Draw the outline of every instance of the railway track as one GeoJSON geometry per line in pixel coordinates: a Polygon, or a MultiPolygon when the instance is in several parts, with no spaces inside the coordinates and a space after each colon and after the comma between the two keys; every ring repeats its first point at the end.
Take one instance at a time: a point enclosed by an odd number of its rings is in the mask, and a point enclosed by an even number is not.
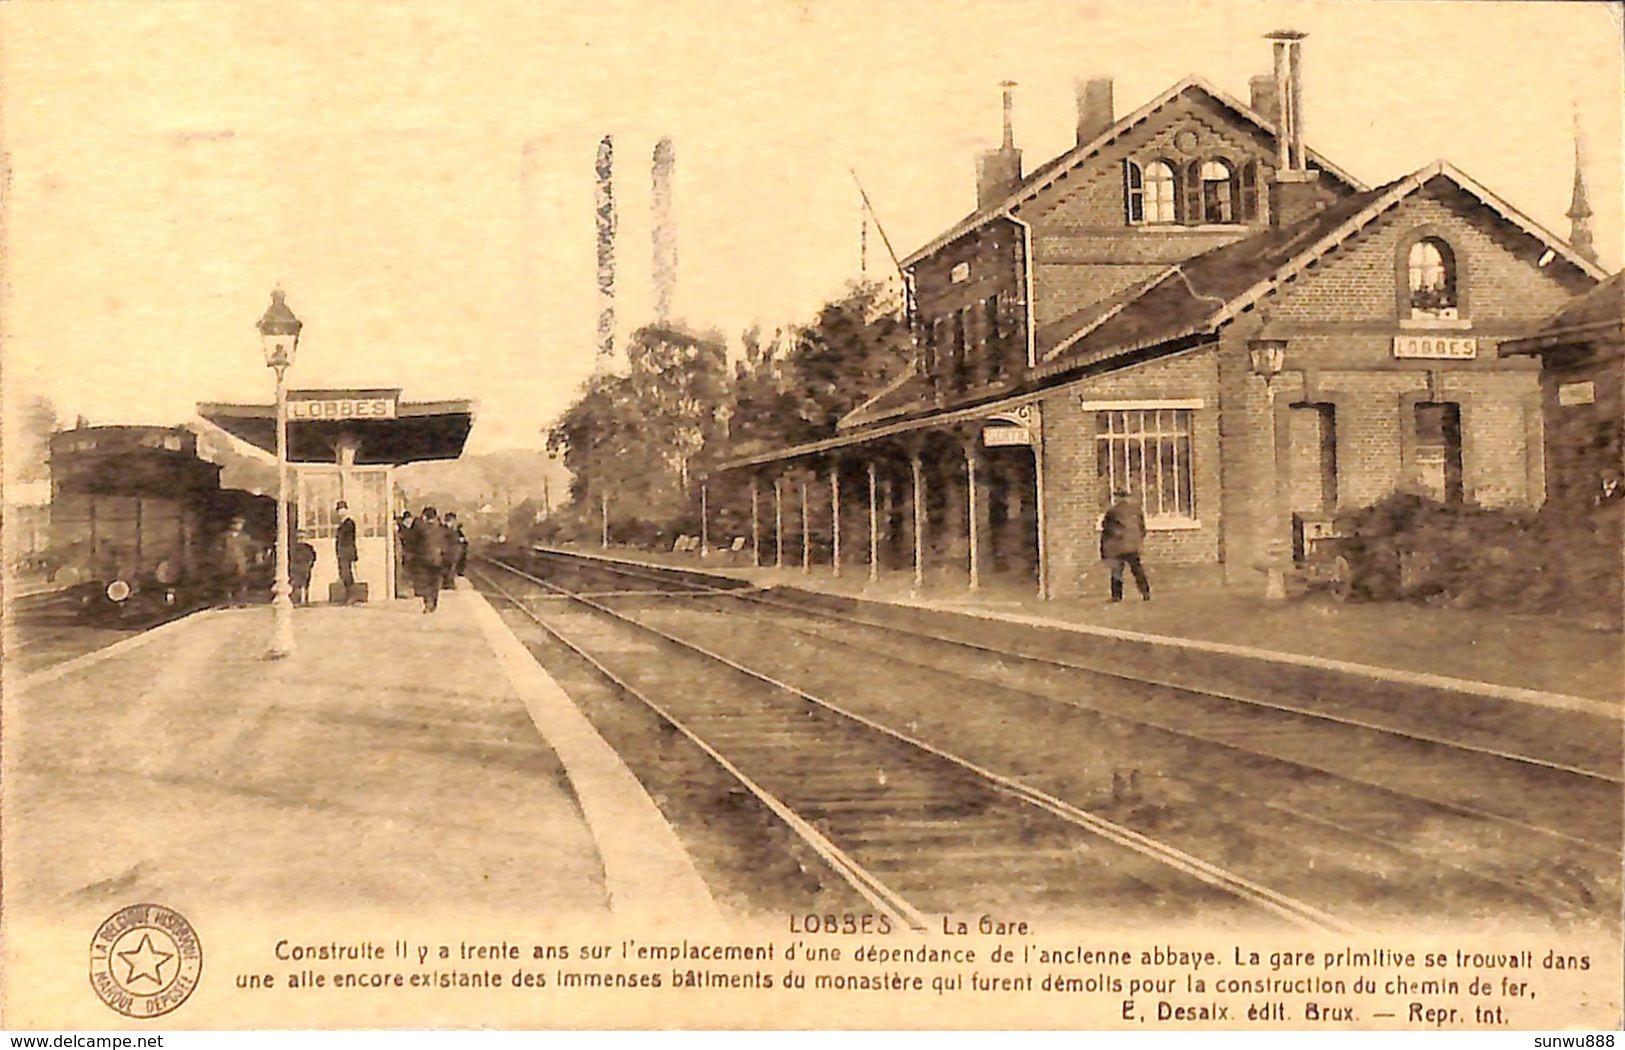
{"type": "Polygon", "coordinates": [[[607,607],[601,600],[553,583],[498,560],[482,559],[506,579],[475,568],[478,581],[598,670],[615,687],[655,712],[806,842],[853,889],[900,925],[924,930],[932,914],[1072,907],[1083,889],[1089,908],[1127,921],[1199,914],[1210,923],[1227,914],[1244,923],[1266,916],[1294,926],[1344,931],[1351,928],[1334,915],[926,742],[708,649],[607,607]],[[659,643],[662,660],[650,660],[644,648],[605,637],[604,625],[659,643]],[[542,604],[511,589],[521,585],[545,593],[542,604]]]}
{"type": "MultiPolygon", "coordinates": [[[[796,605],[749,590],[717,588],[702,580],[547,555],[542,559],[551,578],[585,581],[615,605],[639,604],[640,621],[655,629],[676,630],[737,659],[788,647],[768,634],[794,635],[793,647],[835,649],[847,678],[863,679],[861,661],[894,680],[938,680],[940,691],[1006,709],[1009,722],[1049,720],[1063,707],[1091,731],[1086,736],[1112,738],[1136,758],[1128,778],[1143,770],[1164,793],[1197,792],[1204,800],[1255,813],[1249,838],[1275,838],[1284,848],[1303,850],[1305,837],[1341,840],[1340,852],[1364,852],[1366,868],[1404,864],[1409,884],[1427,869],[1455,895],[1470,884],[1481,909],[1494,909],[1497,898],[1558,921],[1611,921],[1618,914],[1618,775],[1447,739],[1430,739],[1327,711],[1299,710],[1154,682],[1129,683],[1142,692],[1123,698],[1125,676],[973,643],[943,639],[896,625],[796,605]],[[636,588],[684,598],[676,606],[618,594],[636,588]],[[724,613],[705,624],[692,614],[696,606],[724,613]]],[[[1054,750],[1023,763],[1001,762],[961,729],[955,747],[1011,774],[1097,811],[1110,811],[1118,800],[1053,771],[1087,757],[1054,750]]],[[[932,740],[954,739],[952,723],[932,725],[932,740]]],[[[1193,853],[1211,854],[1212,830],[1193,853]]],[[[1178,832],[1199,844],[1204,835],[1187,826],[1178,832]]],[[[1062,722],[1057,732],[1080,732],[1062,722]]]]}

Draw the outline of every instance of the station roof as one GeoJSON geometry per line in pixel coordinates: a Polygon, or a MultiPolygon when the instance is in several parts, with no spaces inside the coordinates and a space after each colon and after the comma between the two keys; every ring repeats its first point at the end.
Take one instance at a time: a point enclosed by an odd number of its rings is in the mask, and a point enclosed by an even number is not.
{"type": "Polygon", "coordinates": [[[1610,336],[1617,341],[1625,329],[1625,271],[1572,300],[1545,322],[1529,336],[1503,342],[1498,350],[1502,356],[1537,353],[1560,346],[1610,336]]]}
{"type": "MultiPolygon", "coordinates": [[[[339,440],[347,435],[357,442],[356,465],[396,465],[424,461],[457,459],[461,454],[473,423],[474,403],[468,400],[402,402],[399,388],[290,389],[289,462],[333,464],[339,440]]],[[[208,402],[197,405],[199,416],[235,437],[268,452],[276,452],[276,404],[236,404],[208,402]]]]}

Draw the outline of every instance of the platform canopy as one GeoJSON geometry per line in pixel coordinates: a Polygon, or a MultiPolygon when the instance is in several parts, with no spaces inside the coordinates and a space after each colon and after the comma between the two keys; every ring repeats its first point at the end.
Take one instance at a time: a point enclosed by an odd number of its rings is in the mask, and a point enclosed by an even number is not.
{"type": "MultiPolygon", "coordinates": [[[[353,445],[356,465],[398,465],[421,461],[457,459],[461,454],[473,421],[473,402],[465,400],[407,402],[400,400],[400,388],[386,389],[310,389],[289,391],[289,462],[333,464],[342,445],[353,445]]],[[[199,403],[197,414],[234,437],[275,454],[275,404],[199,403]]]]}

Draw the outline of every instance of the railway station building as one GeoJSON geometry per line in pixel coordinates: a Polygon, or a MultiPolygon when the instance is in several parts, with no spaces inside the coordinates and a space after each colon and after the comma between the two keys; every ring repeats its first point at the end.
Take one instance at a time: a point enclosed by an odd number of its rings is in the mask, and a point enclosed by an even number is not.
{"type": "Polygon", "coordinates": [[[1121,118],[1114,112],[1112,82],[1094,79],[1080,88],[1076,146],[1024,175],[1006,97],[1003,146],[978,158],[976,209],[902,260],[917,351],[899,380],[841,420],[835,437],[736,459],[724,468],[751,489],[757,547],[781,563],[800,557],[847,571],[911,570],[917,587],[942,573],[976,589],[999,577],[1050,598],[1079,594],[1099,557],[1099,520],[1117,490],[1133,490],[1147,513],[1146,563],[1241,587],[1262,587],[1262,565],[1280,562],[1334,528],[1333,515],[1405,488],[1486,506],[1538,506],[1546,488],[1538,362],[1496,352],[1501,341],[1524,335],[1606,276],[1595,262],[1449,162],[1438,161],[1379,186],[1367,186],[1304,143],[1300,33],[1272,34],[1276,72],[1252,79],[1247,103],[1192,75],[1121,118]]]}
{"type": "MultiPolygon", "coordinates": [[[[337,527],[335,504],[344,500],[356,521],[358,556],[355,579],[368,584],[370,598],[393,596],[399,557],[394,519],[401,507],[394,506],[394,468],[413,462],[459,458],[473,423],[473,404],[468,401],[403,402],[399,388],[289,390],[288,456],[294,485],[297,536],[316,547],[319,555],[311,581],[312,596],[325,596],[338,576],[332,546],[337,527]]],[[[276,405],[202,403],[197,414],[229,434],[274,455],[276,448],[276,405]]]]}

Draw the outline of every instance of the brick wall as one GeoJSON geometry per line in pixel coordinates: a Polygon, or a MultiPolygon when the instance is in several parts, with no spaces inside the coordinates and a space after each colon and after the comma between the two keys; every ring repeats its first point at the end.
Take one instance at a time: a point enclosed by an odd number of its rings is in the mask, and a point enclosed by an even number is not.
{"type": "MultiPolygon", "coordinates": [[[[1040,328],[1121,291],[1175,263],[1245,236],[1250,227],[1129,226],[1126,221],[1123,160],[1161,156],[1180,162],[1199,156],[1222,156],[1234,162],[1256,159],[1262,180],[1273,171],[1273,146],[1223,108],[1189,92],[1023,206],[1020,216],[1033,225],[1035,321],[1040,328]],[[1196,134],[1196,144],[1187,151],[1174,147],[1175,134],[1187,130],[1196,134]]],[[[1267,221],[1261,210],[1253,229],[1267,221]]]]}
{"type": "MultiPolygon", "coordinates": [[[[1270,334],[1289,338],[1284,372],[1275,380],[1283,477],[1289,505],[1302,505],[1311,486],[1301,473],[1317,460],[1310,450],[1294,446],[1293,403],[1331,404],[1335,420],[1338,507],[1348,509],[1380,500],[1414,478],[1415,405],[1427,401],[1455,402],[1461,407],[1463,496],[1486,506],[1534,506],[1542,500],[1544,460],[1538,379],[1528,360],[1498,358],[1498,341],[1535,325],[1586,283],[1567,264],[1535,265],[1544,248],[1522,235],[1488,223],[1481,208],[1469,210],[1454,199],[1454,190],[1428,190],[1412,198],[1355,240],[1259,304],[1270,319],[1270,334]],[[1478,339],[1477,356],[1471,360],[1408,360],[1393,358],[1393,337],[1416,330],[1400,326],[1397,256],[1420,226],[1448,238],[1466,275],[1465,325],[1442,334],[1478,339]]],[[[1262,328],[1256,311],[1225,329],[1221,345],[1223,540],[1227,581],[1255,587],[1270,535],[1289,536],[1290,516],[1275,512],[1268,414],[1262,381],[1251,373],[1246,342],[1262,328]]]]}
{"type": "Polygon", "coordinates": [[[1285,321],[1349,321],[1358,319],[1398,321],[1397,279],[1400,249],[1420,227],[1443,235],[1453,247],[1467,304],[1464,315],[1477,326],[1502,322],[1535,323],[1557,310],[1570,296],[1591,286],[1566,264],[1535,265],[1546,247],[1533,239],[1512,231],[1486,209],[1461,195],[1446,180],[1436,180],[1371,225],[1357,239],[1327,257],[1265,304],[1272,316],[1285,321]]]}
{"type": "Polygon", "coordinates": [[[1097,588],[1084,581],[1100,574],[1098,519],[1107,505],[1097,467],[1095,410],[1081,408],[1081,401],[1201,398],[1205,406],[1194,411],[1192,440],[1194,491],[1199,528],[1150,532],[1142,556],[1154,575],[1158,565],[1215,565],[1219,558],[1219,479],[1218,388],[1214,353],[1196,351],[1074,383],[1048,392],[1043,401],[1045,524],[1050,587],[1053,597],[1074,596],[1097,588]]]}
{"type": "Polygon", "coordinates": [[[1604,481],[1619,481],[1622,471],[1622,444],[1625,438],[1625,362],[1616,340],[1612,346],[1562,346],[1542,356],[1546,366],[1542,374],[1543,418],[1546,424],[1547,475],[1546,488],[1550,499],[1571,508],[1588,508],[1601,495],[1604,481]],[[1558,399],[1558,388],[1565,383],[1592,383],[1594,400],[1591,404],[1561,405],[1558,399]]]}

